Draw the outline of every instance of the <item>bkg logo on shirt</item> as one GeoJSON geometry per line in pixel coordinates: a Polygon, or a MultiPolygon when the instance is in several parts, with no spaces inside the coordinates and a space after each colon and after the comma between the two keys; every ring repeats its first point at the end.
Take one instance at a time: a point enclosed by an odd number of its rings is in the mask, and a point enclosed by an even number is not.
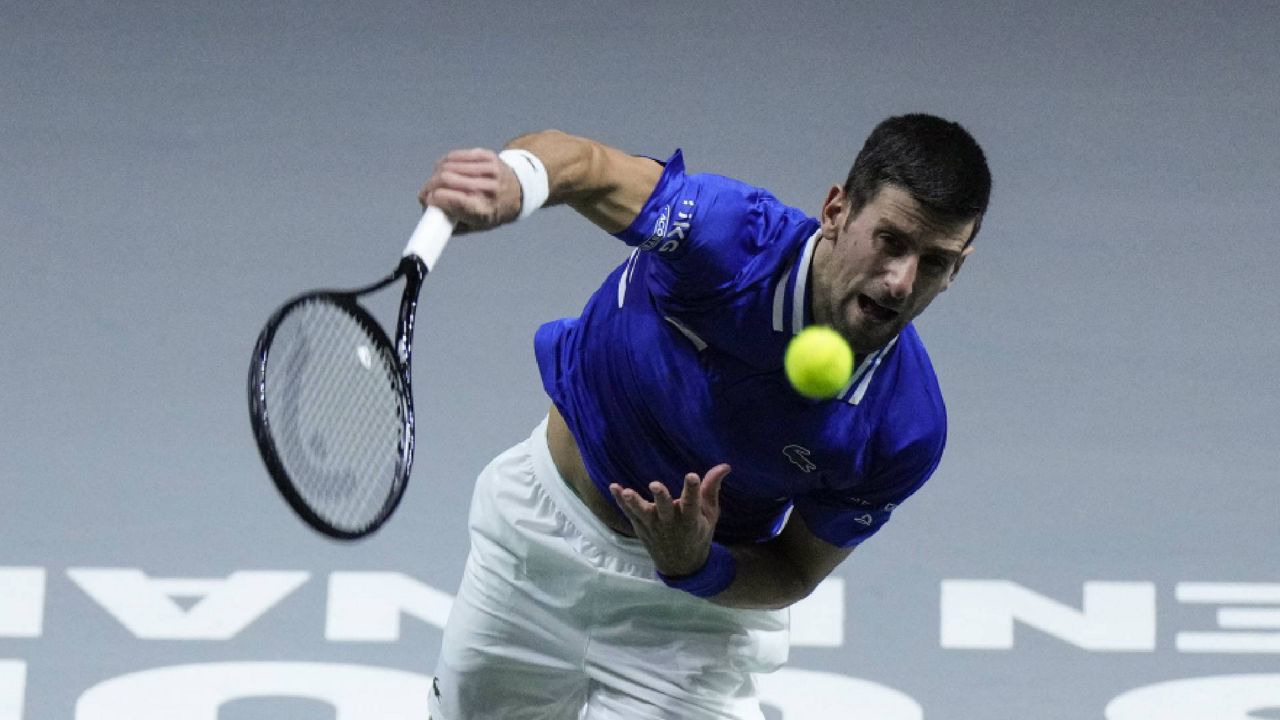
{"type": "Polygon", "coordinates": [[[662,210],[654,226],[652,233],[646,241],[640,245],[640,250],[645,251],[653,249],[665,238],[669,221],[671,206],[667,205],[662,210]]]}

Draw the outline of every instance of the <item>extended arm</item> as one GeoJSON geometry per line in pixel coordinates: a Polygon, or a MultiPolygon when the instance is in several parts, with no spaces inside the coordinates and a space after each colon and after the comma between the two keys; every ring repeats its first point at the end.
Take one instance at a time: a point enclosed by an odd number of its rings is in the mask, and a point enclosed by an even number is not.
{"type": "Polygon", "coordinates": [[[783,531],[771,541],[755,544],[729,546],[737,565],[735,580],[726,590],[710,599],[714,603],[732,607],[767,609],[786,607],[808,596],[853,550],[832,545],[814,536],[805,525],[802,519],[793,513],[783,531]]]}
{"type": "MultiPolygon", "coordinates": [[[[546,204],[566,204],[611,234],[625,229],[639,213],[661,175],[662,166],[651,159],[633,156],[598,142],[555,130],[546,130],[517,137],[507,146],[532,152],[546,167],[550,194],[546,204]]],[[[521,205],[521,188],[512,169],[492,150],[476,148],[450,152],[438,162],[432,175],[419,194],[420,202],[438,207],[455,220],[462,232],[488,229],[512,221],[518,216],[521,205]]]]}

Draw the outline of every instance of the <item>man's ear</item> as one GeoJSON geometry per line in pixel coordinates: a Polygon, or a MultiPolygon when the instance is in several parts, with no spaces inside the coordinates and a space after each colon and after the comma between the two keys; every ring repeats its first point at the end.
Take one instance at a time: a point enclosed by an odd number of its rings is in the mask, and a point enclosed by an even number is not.
{"type": "Polygon", "coordinates": [[[821,226],[823,236],[833,240],[837,238],[840,225],[847,219],[846,214],[848,205],[844,191],[839,185],[833,185],[829,190],[820,214],[821,226]]]}
{"type": "Polygon", "coordinates": [[[974,247],[971,245],[964,248],[955,263],[942,290],[945,291],[955,280],[960,270],[968,256],[973,252],[974,247]]]}

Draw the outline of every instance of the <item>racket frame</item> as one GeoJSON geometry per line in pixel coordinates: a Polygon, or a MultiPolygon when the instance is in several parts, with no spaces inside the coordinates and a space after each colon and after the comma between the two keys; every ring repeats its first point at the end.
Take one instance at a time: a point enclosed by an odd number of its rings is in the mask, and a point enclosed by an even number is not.
{"type": "Polygon", "coordinates": [[[354,540],[368,536],[380,528],[397,508],[406,490],[414,459],[415,427],[411,376],[413,331],[421,285],[429,271],[424,261],[415,255],[406,254],[393,273],[371,285],[352,290],[319,290],[303,293],[285,302],[267,321],[256,342],[249,375],[249,402],[251,423],[260,454],[276,487],[296,514],[318,532],[337,540],[354,540]],[[388,351],[395,362],[396,388],[404,408],[402,441],[393,483],[381,508],[370,523],[357,529],[338,527],[323,518],[308,504],[285,469],[272,437],[266,397],[267,371],[271,344],[282,321],[300,305],[318,300],[329,302],[349,313],[379,347],[379,352],[388,351]],[[394,345],[379,322],[357,301],[360,297],[377,291],[402,278],[406,281],[399,308],[394,345]]]}
{"type": "Polygon", "coordinates": [[[269,318],[257,340],[249,373],[249,404],[251,423],[261,456],[275,485],[298,516],[314,529],[334,539],[352,540],[368,536],[382,526],[398,506],[405,492],[412,467],[415,445],[414,409],[411,376],[413,332],[420,291],[424,279],[434,267],[452,235],[455,225],[439,208],[428,206],[418,221],[395,271],[376,283],[353,290],[325,290],[308,292],[290,299],[269,318]],[[325,520],[311,508],[286,472],[271,436],[266,399],[266,374],[271,343],[282,319],[300,303],[322,298],[332,302],[351,314],[383,351],[389,349],[396,364],[396,374],[404,410],[401,447],[394,482],[379,512],[370,524],[358,529],[340,528],[325,520]],[[400,304],[394,346],[378,322],[356,301],[359,297],[380,290],[401,277],[406,281],[400,304]]]}

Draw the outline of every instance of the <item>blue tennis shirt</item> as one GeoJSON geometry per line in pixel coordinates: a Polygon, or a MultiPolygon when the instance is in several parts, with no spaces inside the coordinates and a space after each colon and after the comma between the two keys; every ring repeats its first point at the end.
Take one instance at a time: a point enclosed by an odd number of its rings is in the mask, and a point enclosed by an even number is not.
{"type": "Polygon", "coordinates": [[[647,485],[656,479],[678,496],[687,472],[703,473],[722,461],[734,467],[723,483],[716,540],[727,543],[763,541],[777,534],[793,510],[818,538],[845,548],[867,539],[887,521],[892,511],[926,481],[940,461],[946,434],[945,408],[928,355],[911,324],[884,348],[860,359],[852,381],[835,400],[808,401],[791,388],[781,368],[787,342],[813,319],[806,289],[819,222],[761,189],[717,174],[687,175],[678,149],[667,162],[656,188],[631,226],[615,236],[636,248],[591,297],[580,316],[546,323],[535,334],[535,351],[544,386],[575,437],[592,480],[612,505],[608,484],[616,482],[651,498],[647,485]]]}

